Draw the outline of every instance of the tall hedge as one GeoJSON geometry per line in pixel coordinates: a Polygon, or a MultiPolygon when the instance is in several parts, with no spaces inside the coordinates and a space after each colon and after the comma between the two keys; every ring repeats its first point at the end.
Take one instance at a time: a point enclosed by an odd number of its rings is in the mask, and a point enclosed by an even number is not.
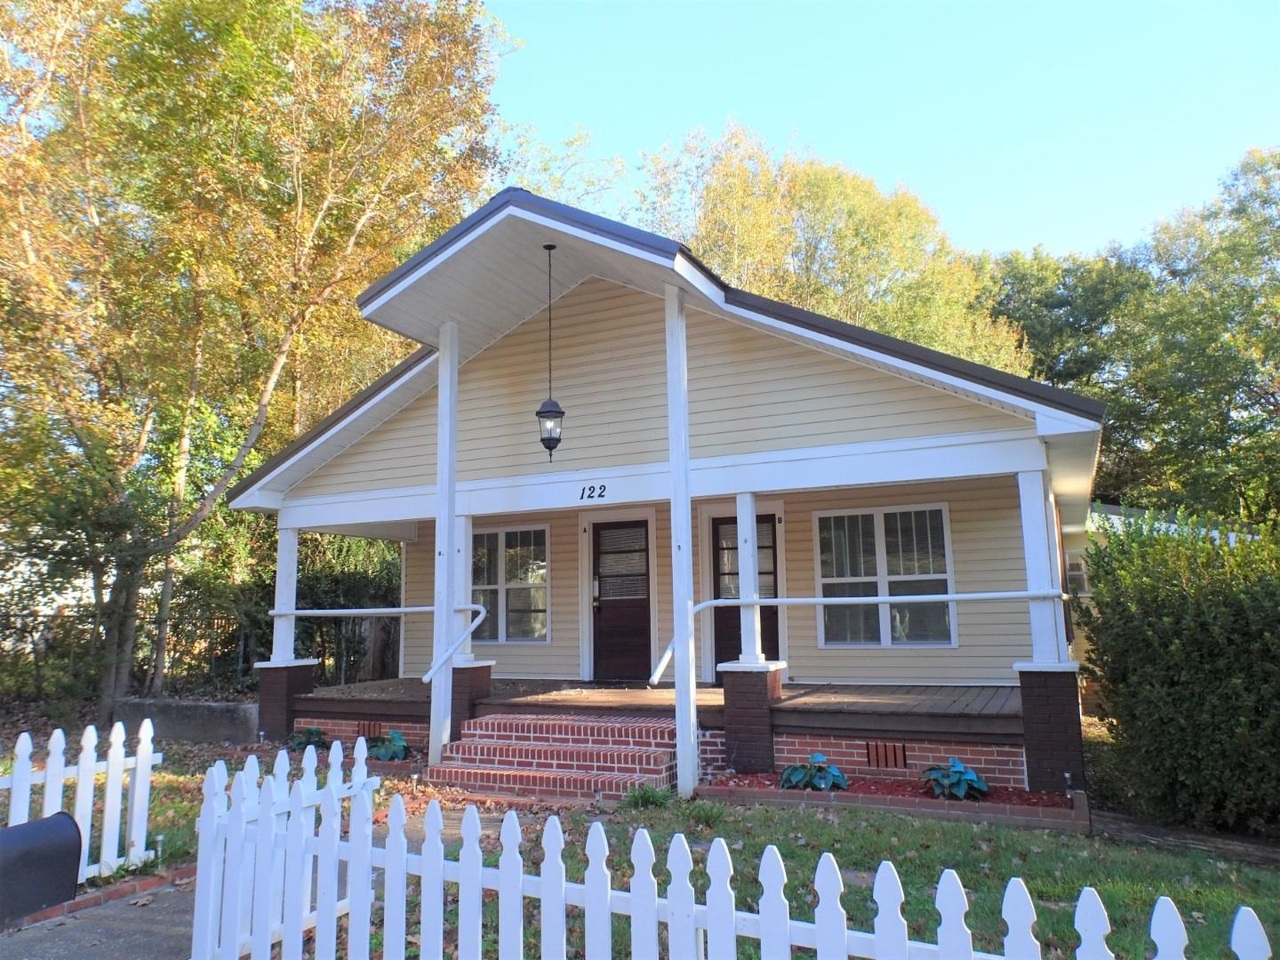
{"type": "Polygon", "coordinates": [[[1275,526],[1245,531],[1182,516],[1174,523],[1145,519],[1120,521],[1104,541],[1094,542],[1087,554],[1093,601],[1077,610],[1093,642],[1087,669],[1100,681],[1115,739],[1116,760],[1140,812],[1174,824],[1268,834],[1280,833],[1280,533],[1275,526]]]}

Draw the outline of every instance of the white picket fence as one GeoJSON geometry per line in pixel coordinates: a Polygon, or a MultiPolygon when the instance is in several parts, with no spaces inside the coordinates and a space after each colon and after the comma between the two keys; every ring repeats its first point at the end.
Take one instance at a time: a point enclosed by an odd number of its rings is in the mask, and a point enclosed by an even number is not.
{"type": "MultiPolygon", "coordinates": [[[[209,769],[204,780],[202,809],[197,822],[198,841],[196,891],[192,936],[192,957],[232,959],[252,951],[254,957],[271,957],[271,944],[291,935],[301,949],[302,927],[294,928],[290,920],[303,921],[303,912],[286,904],[312,904],[316,857],[316,813],[327,802],[337,810],[345,799],[355,798],[361,809],[372,810],[374,793],[381,779],[367,775],[367,742],[359,737],[353,750],[350,776],[344,777],[344,755],[341,743],[334,740],[328,754],[327,782],[322,790],[318,786],[316,749],[309,745],[303,753],[301,778],[290,782],[290,759],[286,750],[278,751],[272,772],[261,779],[257,758],[251,755],[229,785],[227,767],[221,760],[209,769]],[[286,859],[287,849],[293,849],[294,857],[286,859]],[[290,841],[290,836],[311,838],[290,841]]],[[[321,896],[337,886],[337,865],[321,858],[318,885],[321,896]]]]}
{"type": "MultiPolygon", "coordinates": [[[[872,932],[850,931],[841,899],[845,884],[830,852],[821,857],[813,883],[818,898],[812,922],[794,920],[785,893],[786,869],[775,846],[768,847],[761,860],[759,914],[737,909],[729,847],[717,838],[706,856],[710,885],[704,902],[698,903],[690,877],[694,859],[682,834],[673,836],[665,863],[672,877],[662,897],[653,873],[656,855],[647,830],[636,830],[630,853],[634,871],[627,890],[612,888],[608,845],[602,824],[593,824],[586,845],[588,864],[583,883],[567,882],[562,853],[566,843],[557,817],[548,818],[542,836],[543,861],[537,876],[525,874],[519,821],[512,810],[503,820],[498,867],[484,867],[479,814],[468,806],[461,823],[462,847],[457,861],[445,859],[441,808],[433,799],[424,816],[425,839],[418,854],[408,850],[404,798],[392,797],[384,846],[374,846],[372,789],[360,789],[357,769],[351,783],[332,782],[317,793],[313,776],[289,785],[286,757],[258,787],[256,765],[236,776],[228,805],[225,768],[208,772],[201,819],[192,960],[227,960],[247,954],[266,960],[278,942],[282,960],[302,960],[306,932],[313,931],[315,960],[334,960],[339,954],[339,917],[347,915],[350,934],[341,957],[369,960],[371,936],[381,933],[382,960],[404,960],[409,929],[409,877],[419,878],[421,895],[416,944],[421,957],[445,957],[446,901],[456,904],[456,933],[450,935],[450,956],[471,960],[494,956],[482,912],[484,891],[497,891],[497,958],[524,958],[525,898],[540,900],[538,932],[542,960],[564,960],[567,950],[567,906],[583,908],[586,960],[613,958],[613,915],[630,916],[630,955],[636,960],[658,960],[661,926],[665,926],[665,955],[677,960],[736,958],[740,937],[757,940],[763,960],[790,960],[793,947],[811,948],[820,960],[854,957],[890,960],[1039,960],[1043,953],[1034,933],[1035,907],[1021,879],[1009,880],[1001,911],[1008,928],[1001,955],[975,952],[966,922],[967,896],[955,871],[945,870],[937,887],[936,907],[941,918],[935,944],[910,941],[902,909],[905,894],[892,863],[881,862],[872,890],[878,911],[872,932]],[[375,870],[381,869],[381,929],[375,929],[375,870]],[[349,829],[343,834],[343,799],[350,796],[349,829]]],[[[1074,921],[1081,938],[1077,960],[1110,960],[1108,917],[1096,892],[1087,886],[1080,895],[1074,921]]],[[[1150,926],[1158,960],[1184,960],[1188,940],[1183,922],[1171,899],[1158,899],[1150,926]]],[[[1242,906],[1235,919],[1230,945],[1238,960],[1268,960],[1273,953],[1255,911],[1242,906]]]]}
{"type": "Polygon", "coordinates": [[[22,732],[16,741],[12,772],[0,778],[0,790],[8,793],[7,827],[22,824],[32,818],[32,787],[39,785],[43,792],[39,817],[47,817],[64,810],[65,783],[76,782],[71,812],[80,828],[81,844],[79,883],[90,877],[111,875],[121,867],[136,868],[156,855],[147,845],[152,769],[163,761],[163,754],[152,751],[153,725],[147,718],[140,726],[135,757],[125,756],[125,727],[117,721],[111,729],[105,761],[98,758],[98,733],[92,724],[83,731],[77,763],[69,765],[66,760],[66,736],[61,729],[55,730],[47,743],[43,766],[33,761],[34,744],[29,732],[22,732]],[[97,862],[90,863],[97,776],[105,774],[100,840],[97,862]],[[122,825],[125,844],[121,854],[122,825]],[[125,806],[126,780],[128,802],[125,806]]]}

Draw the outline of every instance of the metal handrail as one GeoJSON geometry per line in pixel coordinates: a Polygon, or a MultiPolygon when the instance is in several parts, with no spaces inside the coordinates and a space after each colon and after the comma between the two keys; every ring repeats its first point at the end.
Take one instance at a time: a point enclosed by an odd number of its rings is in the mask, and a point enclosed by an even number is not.
{"type": "MultiPolygon", "coordinates": [[[[1060,590],[1025,591],[995,591],[960,594],[910,595],[903,596],[799,598],[795,597],[746,599],[740,598],[725,598],[701,601],[693,606],[692,613],[696,614],[710,608],[768,606],[849,606],[909,603],[1013,600],[1068,599],[1060,590]]],[[[657,684],[674,656],[674,636],[668,643],[648,681],[649,685],[657,684]]]]}
{"type": "Polygon", "coordinates": [[[429,683],[442,666],[450,662],[453,656],[457,651],[471,636],[487,617],[487,608],[479,603],[456,607],[454,612],[462,612],[471,611],[479,614],[470,624],[467,629],[446,651],[431,667],[423,676],[422,683],[429,683]]]}

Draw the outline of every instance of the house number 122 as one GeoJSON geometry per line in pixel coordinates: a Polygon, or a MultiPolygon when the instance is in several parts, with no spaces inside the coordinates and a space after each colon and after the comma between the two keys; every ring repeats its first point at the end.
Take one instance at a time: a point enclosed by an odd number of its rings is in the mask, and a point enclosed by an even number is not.
{"type": "Polygon", "coordinates": [[[597,485],[582,486],[580,494],[579,500],[600,499],[605,499],[606,485],[602,483],[603,484],[597,485]]]}

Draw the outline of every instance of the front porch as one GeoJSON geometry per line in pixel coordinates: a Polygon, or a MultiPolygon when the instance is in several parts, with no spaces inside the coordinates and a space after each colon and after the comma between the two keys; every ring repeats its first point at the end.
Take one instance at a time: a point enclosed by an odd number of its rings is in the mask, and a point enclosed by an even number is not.
{"type": "MultiPolygon", "coordinates": [[[[769,707],[765,737],[774,768],[806,760],[813,751],[823,752],[849,773],[896,778],[913,777],[926,765],[959,755],[997,785],[1027,786],[1021,689],[1015,686],[785,684],[769,707]]],[[[496,679],[488,696],[474,700],[470,715],[488,722],[603,723],[625,718],[630,725],[671,722],[675,715],[675,688],[582,683],[571,681],[496,679]]],[[[319,727],[330,737],[348,739],[399,730],[414,746],[427,743],[430,717],[430,690],[414,677],[322,689],[293,698],[294,728],[319,727]]],[[[733,719],[726,720],[725,689],[706,685],[696,688],[700,778],[743,767],[734,761],[733,719]]],[[[468,727],[460,723],[460,740],[468,736],[468,727]]]]}

